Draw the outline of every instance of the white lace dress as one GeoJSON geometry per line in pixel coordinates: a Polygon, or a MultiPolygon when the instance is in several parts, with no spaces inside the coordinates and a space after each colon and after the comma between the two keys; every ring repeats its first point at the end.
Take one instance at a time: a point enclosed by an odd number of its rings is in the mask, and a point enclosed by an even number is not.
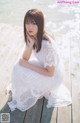
{"type": "MultiPolygon", "coordinates": [[[[61,64],[59,56],[57,52],[56,46],[55,43],[52,44],[47,41],[43,40],[42,42],[42,46],[41,50],[37,53],[36,54],[36,50],[33,50],[34,56],[33,58],[32,56],[29,62],[38,66],[40,66],[46,68],[46,66],[55,66],[55,69],[54,76],[52,77],[45,76],[30,69],[24,67],[19,64],[19,62],[15,63],[14,67],[13,68],[11,84],[11,88],[7,88],[12,91],[12,101],[10,102],[8,102],[9,108],[10,106],[11,111],[15,110],[15,108],[17,108],[22,111],[28,110],[30,108],[36,103],[39,98],[44,96],[47,100],[47,108],[54,107],[58,107],[70,105],[72,103],[70,94],[69,90],[65,87],[63,81],[64,83],[64,75],[63,66],[61,64]]],[[[25,44],[25,48],[27,48],[26,46],[25,44]]]]}

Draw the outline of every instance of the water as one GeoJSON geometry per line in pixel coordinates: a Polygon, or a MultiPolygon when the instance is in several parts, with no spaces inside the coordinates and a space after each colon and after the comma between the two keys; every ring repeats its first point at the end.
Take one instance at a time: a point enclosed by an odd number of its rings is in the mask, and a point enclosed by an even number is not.
{"type": "Polygon", "coordinates": [[[7,0],[0,0],[0,22],[6,23],[10,23],[21,24],[23,20],[25,14],[28,9],[35,8],[39,8],[43,10],[45,10],[45,8],[49,2],[49,0],[46,0],[46,2],[42,1],[44,2],[38,1],[33,0],[35,1],[32,0],[13,0],[15,1],[7,0]]]}
{"type": "Polygon", "coordinates": [[[27,11],[28,10],[32,8],[37,8],[42,10],[45,16],[45,27],[49,32],[54,34],[59,35],[65,36],[66,34],[66,37],[70,38],[75,37],[78,39],[80,38],[79,36],[80,34],[80,20],[79,22],[80,18],[80,4],[71,4],[73,5],[65,4],[59,4],[58,5],[57,0],[13,0],[15,1],[7,0],[0,0],[0,28],[2,24],[7,24],[12,25],[13,23],[16,27],[18,25],[22,27],[23,26],[23,22],[24,16],[27,11]]]}
{"type": "Polygon", "coordinates": [[[46,21],[53,21],[57,23],[58,22],[59,24],[60,20],[62,23],[62,21],[70,19],[75,18],[75,14],[80,12],[79,5],[68,5],[68,8],[65,3],[65,5],[58,4],[56,0],[12,0],[14,1],[8,0],[0,0],[0,23],[11,23],[18,24],[18,25],[22,24],[24,16],[27,10],[33,8],[37,8],[41,9],[44,13],[46,17],[46,21]],[[71,8],[72,7],[74,8],[71,8]]]}

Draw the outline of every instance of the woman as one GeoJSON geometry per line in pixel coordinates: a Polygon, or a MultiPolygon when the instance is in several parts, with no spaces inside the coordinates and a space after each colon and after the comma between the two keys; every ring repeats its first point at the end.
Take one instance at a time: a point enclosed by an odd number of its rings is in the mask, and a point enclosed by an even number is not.
{"type": "Polygon", "coordinates": [[[42,12],[40,10],[36,9],[30,9],[26,14],[24,18],[24,31],[25,47],[24,51],[21,57],[17,63],[14,66],[12,74],[12,89],[11,87],[12,95],[12,101],[10,102],[8,102],[8,104],[12,112],[16,108],[20,109],[22,111],[28,110],[30,108],[36,103],[38,99],[42,98],[44,96],[48,101],[47,108],[52,107],[66,106],[70,104],[71,104],[71,99],[70,94],[67,88],[63,85],[64,77],[60,60],[56,45],[54,39],[53,39],[45,32],[44,27],[44,16],[42,12]]]}

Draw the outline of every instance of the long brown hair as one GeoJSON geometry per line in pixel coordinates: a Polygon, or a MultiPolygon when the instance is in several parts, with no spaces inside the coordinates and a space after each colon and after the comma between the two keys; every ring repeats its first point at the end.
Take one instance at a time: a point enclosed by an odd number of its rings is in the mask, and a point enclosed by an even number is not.
{"type": "MultiPolygon", "coordinates": [[[[47,36],[47,35],[44,30],[44,16],[42,12],[40,10],[36,9],[30,9],[32,10],[27,10],[29,11],[25,14],[24,21],[24,38],[27,46],[28,41],[27,43],[26,27],[26,23],[27,19],[32,20],[34,20],[38,27],[37,40],[37,51],[36,49],[37,52],[40,51],[42,42],[42,39],[46,40],[50,40],[49,39],[47,36]]],[[[35,50],[35,43],[33,47],[35,50]]]]}

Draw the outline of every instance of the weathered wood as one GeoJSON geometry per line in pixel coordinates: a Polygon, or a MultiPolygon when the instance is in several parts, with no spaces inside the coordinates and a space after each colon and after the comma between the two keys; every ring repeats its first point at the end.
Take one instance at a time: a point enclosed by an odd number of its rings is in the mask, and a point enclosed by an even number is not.
{"type": "Polygon", "coordinates": [[[2,100],[0,104],[0,113],[9,113],[10,111],[10,109],[7,103],[9,98],[9,95],[5,95],[2,100]]]}
{"type": "Polygon", "coordinates": [[[67,123],[71,123],[71,106],[66,106],[68,107],[64,107],[58,108],[58,112],[57,123],[65,123],[63,122],[67,123]]]}
{"type": "Polygon", "coordinates": [[[47,99],[45,99],[44,102],[42,114],[41,121],[40,123],[54,123],[52,122],[56,123],[56,119],[57,111],[55,108],[48,108],[46,107],[47,103],[47,99]]]}
{"type": "Polygon", "coordinates": [[[24,121],[24,123],[40,123],[40,120],[43,106],[44,98],[40,99],[39,99],[34,106],[29,109],[26,114],[24,121]]]}
{"type": "Polygon", "coordinates": [[[71,121],[72,117],[71,119],[72,114],[71,116],[72,110],[71,112],[72,106],[71,104],[70,106],[62,107],[58,108],[58,115],[57,120],[58,122],[56,123],[64,123],[65,120],[65,123],[71,123],[71,121]]]}
{"type": "Polygon", "coordinates": [[[73,49],[71,51],[71,58],[72,56],[71,61],[72,66],[71,69],[71,74],[72,88],[72,97],[73,101],[72,110],[72,117],[73,123],[79,123],[80,121],[80,40],[78,44],[78,41],[75,40],[75,42],[73,42],[74,40],[72,42],[72,44],[75,43],[75,47],[73,47],[73,49]],[[75,55],[75,59],[74,57],[75,55]]]}
{"type": "Polygon", "coordinates": [[[1,107],[0,111],[3,113],[11,112],[10,111],[10,109],[8,105],[8,102],[12,100],[12,93],[10,91],[9,94],[6,90],[3,97],[3,98],[0,104],[0,109],[1,107]]]}
{"type": "Polygon", "coordinates": [[[72,115],[73,121],[73,123],[79,123],[80,121],[80,87],[78,83],[79,81],[80,83],[80,78],[78,79],[77,77],[77,79],[74,77],[72,77],[72,81],[74,84],[72,86],[72,96],[73,100],[72,113],[73,117],[72,115]]]}
{"type": "MultiPolygon", "coordinates": [[[[79,42],[77,41],[75,42],[75,46],[71,51],[71,57],[72,55],[71,63],[72,65],[71,70],[71,74],[72,88],[72,97],[73,101],[72,112],[73,123],[79,123],[80,121],[80,109],[79,111],[80,107],[80,58],[79,60],[80,56],[80,40],[79,42]],[[76,60],[74,62],[74,55],[75,57],[76,60]]],[[[74,43],[74,40],[71,42],[74,43]]]]}
{"type": "MultiPolygon", "coordinates": [[[[69,90],[71,94],[71,85],[72,87],[71,82],[70,73],[71,69],[70,71],[70,64],[71,66],[70,61],[71,60],[70,53],[70,49],[71,51],[70,46],[70,41],[69,40],[65,40],[68,42],[65,42],[65,47],[68,47],[64,50],[67,50],[65,52],[69,51],[68,52],[67,57],[67,62],[66,60],[64,64],[65,66],[65,72],[64,83],[65,85],[69,90]]],[[[57,123],[65,123],[63,122],[67,123],[71,123],[71,106],[65,106],[67,107],[62,107],[58,108],[58,112],[57,123]]]]}

